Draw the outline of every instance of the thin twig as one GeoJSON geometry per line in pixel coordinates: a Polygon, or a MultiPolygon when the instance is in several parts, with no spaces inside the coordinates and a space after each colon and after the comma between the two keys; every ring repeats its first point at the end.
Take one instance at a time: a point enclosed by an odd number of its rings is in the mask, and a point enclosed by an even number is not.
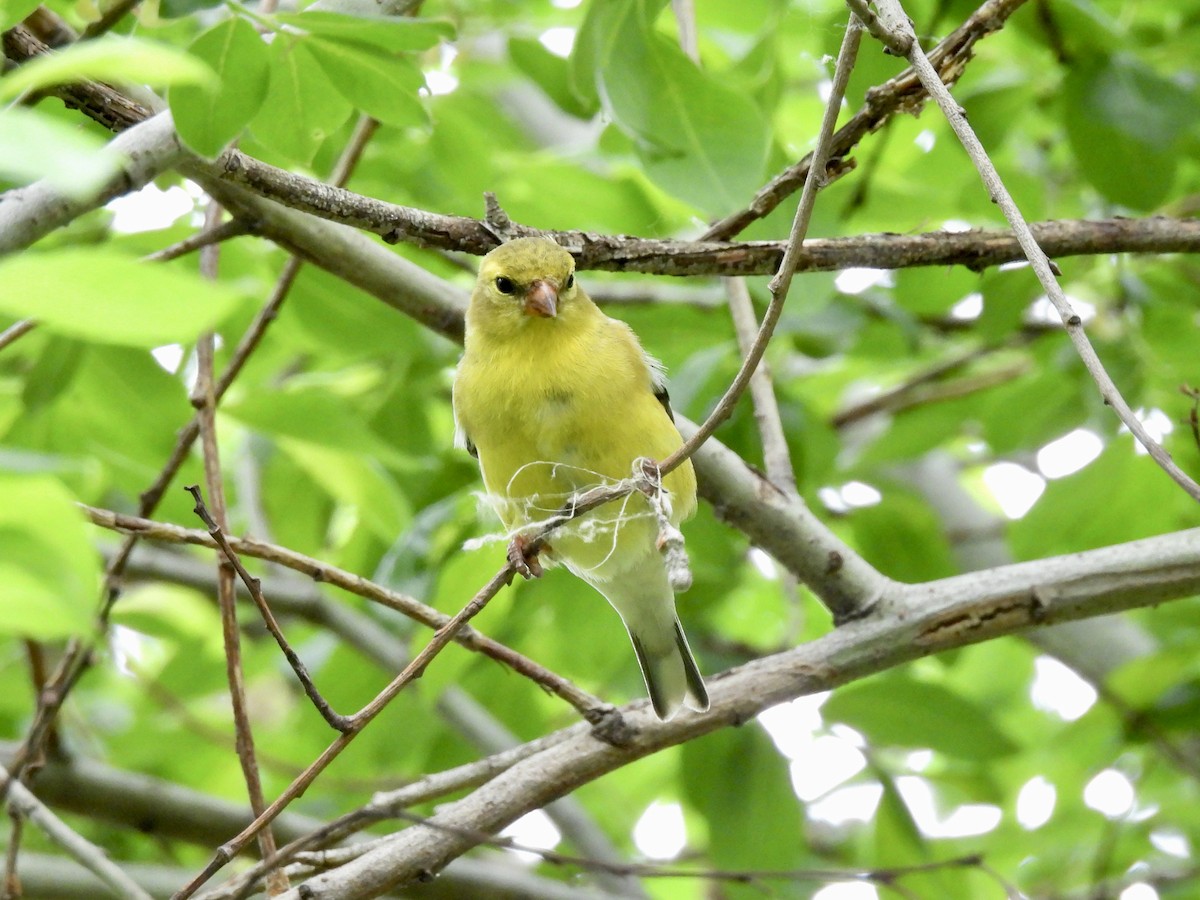
{"type": "MultiPolygon", "coordinates": [[[[793,496],[797,495],[797,482],[768,362],[764,359],[756,369],[750,380],[749,388],[763,451],[763,462],[769,480],[784,492],[793,496]]],[[[749,354],[759,326],[749,292],[744,279],[724,279],[727,301],[740,351],[744,355],[749,354]]]]}
{"type": "MultiPolygon", "coordinates": [[[[1122,422],[1134,435],[1160,467],[1196,501],[1200,503],[1200,486],[1176,464],[1169,454],[1151,435],[1127,403],[1102,364],[1083,327],[1082,320],[1066,297],[1056,278],[1056,269],[1038,243],[962,110],[936,72],[920,45],[899,0],[876,0],[881,24],[887,28],[890,44],[898,50],[902,48],[925,88],[937,103],[977,169],[990,197],[1002,210],[1049,299],[1061,317],[1065,329],[1106,404],[1112,407],[1122,422]]],[[[859,0],[846,0],[853,5],[859,0]]]]}
{"type": "Polygon", "coordinates": [[[232,218],[214,227],[201,230],[174,244],[146,255],[142,260],[148,262],[164,262],[173,260],[210,245],[217,244],[233,238],[253,233],[252,225],[241,218],[232,218]]]}
{"type": "MultiPolygon", "coordinates": [[[[230,563],[217,562],[218,598],[226,663],[226,672],[234,723],[236,752],[242,772],[251,809],[257,815],[264,809],[265,802],[246,698],[233,571],[230,563]]],[[[227,528],[226,506],[215,419],[216,403],[213,380],[214,367],[215,335],[212,331],[203,333],[197,343],[197,377],[192,398],[199,420],[205,480],[213,500],[214,523],[219,530],[227,528]]],[[[209,243],[200,250],[201,277],[214,282],[218,279],[219,244],[209,243]]],[[[261,854],[268,857],[277,850],[272,829],[266,828],[257,836],[261,854]]],[[[217,230],[222,211],[219,204],[212,200],[208,206],[204,231],[211,233],[217,230]]],[[[283,873],[272,873],[269,879],[268,893],[273,896],[284,892],[290,887],[283,873]]]]}
{"type": "MultiPolygon", "coordinates": [[[[751,377],[749,389],[762,450],[767,479],[788,497],[799,501],[796,478],[768,360],[763,359],[751,377]]],[[[724,279],[728,304],[740,352],[744,355],[750,353],[759,325],[745,279],[724,279]]],[[[804,621],[804,608],[799,591],[799,581],[794,572],[784,568],[781,584],[790,613],[786,633],[789,644],[802,632],[804,621]]]]}
{"type": "Polygon", "coordinates": [[[360,117],[350,138],[329,176],[328,183],[335,186],[344,186],[349,180],[361,159],[367,145],[379,127],[379,121],[365,115],[360,117]]]}
{"type": "Polygon", "coordinates": [[[81,39],[86,40],[98,37],[106,33],[119,23],[122,18],[141,2],[141,0],[117,0],[108,9],[104,11],[99,19],[89,24],[82,34],[81,39]]]}
{"type": "MultiPolygon", "coordinates": [[[[853,168],[854,162],[847,156],[866,135],[877,131],[898,113],[918,113],[928,97],[911,68],[867,92],[863,106],[833,136],[830,158],[836,162],[827,165],[826,174],[833,180],[853,168]]],[[[961,76],[971,58],[976,43],[1001,29],[1007,20],[1027,0],[987,0],[929,53],[945,80],[953,82],[961,76]]],[[[811,153],[774,178],[758,192],[747,208],[732,214],[713,224],[701,237],[701,241],[728,241],[755,221],[766,216],[804,183],[813,158],[811,153]]]]}
{"type": "MultiPolygon", "coordinates": [[[[911,875],[960,868],[978,868],[983,862],[982,855],[976,854],[904,866],[836,869],[724,869],[680,867],[653,863],[620,863],[528,846],[510,838],[479,830],[448,825],[414,813],[402,812],[396,818],[446,833],[468,837],[480,845],[528,853],[552,864],[572,866],[588,871],[599,871],[617,875],[661,879],[692,879],[740,884],[749,884],[761,881],[827,882],[840,881],[858,881],[890,886],[895,880],[911,875]]],[[[343,865],[373,849],[375,845],[364,843],[329,851],[305,853],[297,858],[317,868],[330,868],[343,865]]]]}
{"type": "Polygon", "coordinates": [[[10,835],[5,854],[5,863],[4,880],[0,888],[0,895],[5,900],[16,900],[24,895],[18,869],[20,850],[23,838],[23,827],[24,819],[16,806],[10,804],[8,810],[10,822],[10,835]]]}
{"type": "MultiPolygon", "coordinates": [[[[265,560],[299,572],[318,582],[335,586],[400,613],[430,628],[440,629],[450,622],[449,616],[411,597],[391,590],[348,571],[277,545],[251,539],[226,536],[227,543],[238,554],[265,560]]],[[[456,643],[483,654],[537,683],[543,689],[567,701],[591,722],[602,716],[610,707],[565,679],[515,651],[471,628],[463,628],[456,636],[456,643]]],[[[131,516],[93,507],[80,507],[95,525],[142,538],[167,543],[185,543],[215,549],[220,548],[214,537],[206,530],[190,529],[141,517],[131,516]]]]}
{"type": "MultiPolygon", "coordinates": [[[[91,662],[91,649],[97,637],[105,632],[112,608],[120,594],[120,583],[125,566],[138,540],[137,534],[130,534],[106,567],[102,599],[96,620],[97,626],[94,636],[73,639],[67,646],[59,665],[42,693],[36,715],[12,764],[13,773],[20,775],[30,758],[35,757],[51,729],[60,707],[91,662]]],[[[293,256],[285,263],[271,296],[243,335],[225,371],[214,386],[214,401],[218,403],[262,340],[267,329],[275,319],[294,282],[300,267],[299,261],[293,256]]],[[[169,457],[156,480],[139,498],[139,514],[143,517],[151,515],[185,460],[199,434],[199,418],[197,414],[181,431],[169,457]]],[[[9,48],[9,38],[27,36],[32,39],[22,43],[23,53],[37,55],[46,51],[45,45],[33,39],[26,30],[18,27],[5,32],[5,50],[9,48]]],[[[359,143],[353,141],[347,152],[347,158],[358,158],[363,150],[359,143]]],[[[366,140],[370,133],[361,130],[354,133],[357,139],[366,140]]],[[[345,175],[349,170],[343,167],[340,171],[345,175]]]]}
{"type": "Polygon", "coordinates": [[[819,183],[823,178],[831,138],[861,38],[861,31],[856,17],[851,15],[838,56],[833,83],[813,153],[813,165],[809,171],[780,268],[770,283],[772,296],[756,338],[733,382],[715,408],[694,435],[659,465],[663,474],[669,473],[691,455],[730,415],[764,353],[781,313],[799,257],[799,252],[805,238],[819,183]],[[822,179],[815,175],[822,172],[822,179]]]}
{"type": "Polygon", "coordinates": [[[366,706],[351,718],[350,730],[338,736],[314,762],[284,790],[272,804],[240,833],[220,847],[212,860],[191,882],[173,896],[172,900],[185,900],[239,853],[254,836],[309,787],[316,778],[375,717],[409,684],[423,673],[429,662],[449,644],[458,630],[482,610],[501,588],[510,583],[516,571],[509,561],[443,628],[439,629],[421,652],[366,706]]]}
{"type": "Polygon", "coordinates": [[[7,802],[10,808],[15,809],[24,817],[35,824],[53,843],[60,847],[79,863],[98,877],[119,896],[128,900],[151,900],[150,896],[113,863],[107,857],[101,849],[92,844],[68,826],[43,804],[4,767],[0,767],[0,787],[7,791],[7,802]]]}
{"type": "Polygon", "coordinates": [[[275,857],[262,860],[215,891],[204,892],[205,899],[211,896],[242,898],[252,893],[259,879],[272,869],[287,864],[300,852],[326,847],[341,841],[377,823],[393,819],[406,808],[481,785],[518,762],[563,740],[566,734],[561,731],[450,769],[431,774],[395,790],[376,794],[368,804],[327,823],[321,827],[292,841],[279,850],[275,857]]]}
{"type": "Polygon", "coordinates": [[[1200,390],[1185,384],[1180,386],[1179,391],[1192,400],[1192,407],[1188,414],[1187,421],[1196,447],[1200,451],[1200,390]]]}
{"type": "Polygon", "coordinates": [[[981,359],[1032,339],[1033,335],[1020,333],[1001,343],[972,348],[938,362],[916,373],[898,385],[838,411],[829,420],[832,427],[840,429],[880,412],[894,412],[940,400],[961,396],[1003,383],[1026,373],[1030,367],[1028,361],[1023,359],[989,372],[984,373],[969,382],[948,385],[939,390],[929,387],[950,375],[981,359]]]}
{"type": "Polygon", "coordinates": [[[30,318],[26,318],[18,321],[11,326],[0,333],[0,350],[2,350],[38,326],[37,320],[30,318]]]}
{"type": "MultiPolygon", "coordinates": [[[[210,535],[245,585],[259,610],[269,631],[292,667],[306,694],[320,714],[331,727],[343,734],[352,729],[351,717],[341,715],[334,711],[316,687],[305,665],[286,640],[261,590],[261,581],[250,574],[232,547],[223,530],[207,508],[199,487],[194,484],[185,488],[193,496],[195,503],[194,512],[204,523],[210,535]]],[[[229,590],[232,601],[232,583],[229,590]]]]}

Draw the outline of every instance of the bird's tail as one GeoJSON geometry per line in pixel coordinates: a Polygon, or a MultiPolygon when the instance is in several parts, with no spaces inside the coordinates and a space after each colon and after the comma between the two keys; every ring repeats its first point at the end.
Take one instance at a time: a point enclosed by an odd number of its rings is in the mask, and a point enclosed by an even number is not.
{"type": "Polygon", "coordinates": [[[656,640],[653,645],[657,650],[651,650],[640,632],[627,624],[630,636],[654,710],[661,720],[671,719],[685,705],[701,713],[709,708],[709,699],[705,684],[678,618],[673,618],[673,641],[662,650],[662,640],[656,640]]]}
{"type": "Polygon", "coordinates": [[[661,720],[669,719],[684,705],[701,712],[709,708],[709,698],[704,682],[675,610],[675,598],[661,558],[651,552],[610,580],[592,582],[620,614],[631,639],[653,707],[661,720]]]}

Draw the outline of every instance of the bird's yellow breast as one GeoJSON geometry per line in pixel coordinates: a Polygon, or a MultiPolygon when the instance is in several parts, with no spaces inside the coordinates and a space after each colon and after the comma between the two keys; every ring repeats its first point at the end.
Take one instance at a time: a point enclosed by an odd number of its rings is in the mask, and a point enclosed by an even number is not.
{"type": "MultiPolygon", "coordinates": [[[[596,314],[577,318],[530,321],[520,334],[498,342],[468,329],[467,348],[455,384],[455,406],[460,424],[477,449],[486,489],[506,527],[514,529],[552,516],[576,491],[629,476],[636,458],[664,459],[681,444],[680,435],[654,394],[651,374],[640,348],[629,329],[592,308],[596,314]]],[[[551,539],[556,554],[578,569],[599,569],[612,557],[617,543],[652,548],[657,528],[645,499],[639,495],[609,504],[582,519],[571,532],[551,539]]],[[[665,478],[675,523],[691,513],[695,504],[695,477],[689,462],[665,478]]]]}

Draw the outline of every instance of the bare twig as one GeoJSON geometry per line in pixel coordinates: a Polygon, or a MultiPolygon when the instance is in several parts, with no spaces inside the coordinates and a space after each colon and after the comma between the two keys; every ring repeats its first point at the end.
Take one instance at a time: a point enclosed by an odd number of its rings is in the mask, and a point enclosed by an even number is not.
{"type": "MultiPolygon", "coordinates": [[[[1060,315],[1065,329],[1106,404],[1112,407],[1122,422],[1135,436],[1161,468],[1195,500],[1200,503],[1200,486],[1176,464],[1169,454],[1151,435],[1124,399],[1101,362],[1084,329],[1082,321],[1063,292],[1055,276],[1057,267],[1049,259],[1028,226],[963,112],[924,53],[899,0],[876,0],[885,38],[897,52],[904,52],[930,95],[934,98],[977,169],[993,201],[999,205],[1052,304],[1060,315]]],[[[846,0],[853,5],[859,0],[846,0]]]]}
{"type": "Polygon", "coordinates": [[[172,245],[156,251],[145,256],[144,260],[148,262],[164,262],[173,260],[210,245],[217,244],[236,237],[253,233],[252,225],[241,219],[233,218],[221,223],[215,227],[203,229],[172,245]]]}
{"type": "Polygon", "coordinates": [[[97,37],[109,31],[127,14],[139,4],[142,0],[116,0],[102,13],[101,17],[87,26],[82,35],[82,39],[87,40],[97,37]]]}
{"type": "MultiPolygon", "coordinates": [[[[775,392],[769,365],[765,359],[759,365],[750,379],[749,388],[763,451],[763,462],[769,479],[783,491],[795,495],[797,491],[796,478],[775,392]]],[[[742,279],[725,279],[725,285],[729,309],[740,351],[745,355],[749,353],[759,326],[747,286],[742,279]]]]}
{"type": "MultiPolygon", "coordinates": [[[[244,186],[254,194],[333,222],[350,225],[396,240],[407,240],[419,245],[483,255],[499,243],[494,230],[487,221],[431,213],[390,204],[345,191],[337,192],[296,175],[256,162],[256,179],[245,182],[232,177],[214,178],[213,164],[187,166],[188,172],[213,191],[231,181],[244,186]]],[[[579,270],[600,270],[678,276],[721,275],[771,275],[779,268],[787,243],[776,241],[723,242],[641,238],[588,232],[545,230],[511,224],[511,236],[538,235],[553,239],[572,252],[579,270]]],[[[797,271],[832,271],[852,266],[889,269],[922,266],[962,265],[976,271],[1023,258],[1019,243],[1009,230],[976,230],[965,232],[939,231],[913,235],[880,234],[806,241],[797,259],[797,271]]],[[[1059,256],[1125,252],[1200,252],[1200,220],[1157,217],[1139,220],[1119,219],[1038,223],[1034,231],[1049,251],[1059,256]]],[[[298,249],[295,228],[280,227],[266,211],[260,233],[290,249],[298,249]]],[[[416,317],[442,333],[450,333],[449,326],[417,311],[416,317]]],[[[221,196],[226,205],[237,205],[236,198],[221,196]]],[[[318,258],[311,249],[304,248],[307,259],[318,258]]]]}
{"type": "MultiPolygon", "coordinates": [[[[580,725],[564,730],[562,741],[518,763],[467,796],[441,806],[434,817],[436,823],[494,834],[520,815],[642,757],[718,729],[742,723],[765,708],[799,695],[832,688],[921,656],[1023,630],[1193,595],[1200,583],[1199,529],[909,586],[892,585],[881,603],[896,614],[869,616],[781,654],[757,660],[711,679],[709,713],[657,722],[645,700],[620,711],[636,728],[630,743],[617,747],[597,741],[592,731],[580,725]]],[[[351,900],[373,896],[438,869],[476,844],[471,838],[415,825],[337,872],[315,877],[303,885],[306,900],[351,900]]]]}
{"type": "MultiPolygon", "coordinates": [[[[331,727],[344,734],[352,729],[351,717],[344,716],[335,712],[321,695],[302,661],[288,643],[270,609],[261,589],[261,581],[249,573],[232,547],[223,530],[207,508],[198,486],[192,485],[186,488],[192,495],[195,501],[194,512],[204,523],[211,537],[247,588],[258,609],[269,631],[293,669],[305,692],[320,714],[331,727]]],[[[230,585],[230,599],[232,599],[232,585],[230,585]]]]}
{"type": "Polygon", "coordinates": [[[798,255],[805,238],[819,183],[813,172],[824,172],[830,141],[861,38],[861,32],[856,18],[851,16],[838,57],[833,83],[813,153],[814,164],[807,177],[780,268],[770,283],[772,297],[754,342],[733,382],[701,427],[682,446],[661,463],[662,474],[667,474],[689,457],[730,415],[763,355],[780,316],[798,261],[798,255]]]}
{"type": "MultiPolygon", "coordinates": [[[[218,598],[226,662],[226,671],[236,736],[236,752],[242,771],[252,812],[258,815],[265,806],[251,723],[247,708],[232,563],[219,562],[217,570],[218,598]]],[[[197,342],[198,371],[191,402],[198,412],[205,478],[214,506],[213,526],[219,531],[227,527],[226,507],[215,420],[216,400],[213,382],[215,335],[206,331],[197,342]]],[[[200,266],[202,276],[211,281],[218,279],[219,245],[211,242],[201,249],[200,266]]],[[[258,836],[259,849],[264,856],[270,856],[277,848],[271,828],[265,828],[258,836]]],[[[221,215],[220,206],[214,201],[207,207],[205,232],[216,231],[221,215]]],[[[288,889],[288,881],[281,873],[271,873],[268,892],[272,897],[288,889]]],[[[201,503],[196,489],[197,504],[201,503]]]]}
{"type": "Polygon", "coordinates": [[[251,892],[257,881],[273,868],[284,865],[301,852],[333,845],[377,823],[392,819],[409,807],[481,785],[521,760],[562,740],[563,733],[559,732],[547,738],[540,738],[451,769],[431,774],[401,788],[375,795],[368,804],[291,841],[271,859],[264,859],[234,878],[225,886],[234,888],[233,896],[242,897],[251,892]]]}
{"type": "MultiPolygon", "coordinates": [[[[226,535],[227,542],[236,553],[269,561],[301,573],[321,583],[330,584],[394,610],[430,628],[439,629],[450,623],[450,617],[410,597],[388,589],[357,575],[324,562],[266,542],[226,535]]],[[[461,645],[496,660],[537,683],[542,688],[564,699],[591,720],[602,714],[608,706],[568,681],[524,656],[468,627],[460,630],[454,639],[461,645]]],[[[186,543],[215,549],[220,547],[211,533],[85,506],[83,510],[95,525],[150,540],[171,543],[186,543]]]]}
{"type": "MultiPolygon", "coordinates": [[[[681,867],[651,863],[621,863],[527,846],[512,839],[476,829],[447,825],[418,814],[403,812],[397,818],[452,835],[468,837],[480,845],[528,853],[554,865],[572,866],[587,871],[605,872],[613,875],[660,879],[691,879],[739,884],[778,881],[812,882],[856,881],[889,886],[909,875],[953,869],[982,867],[983,857],[977,854],[904,866],[868,868],[823,869],[819,868],[778,870],[764,869],[725,869],[681,867]]],[[[380,843],[362,843],[334,850],[299,854],[297,858],[318,870],[340,866],[375,849],[380,843]]]]}
{"type": "Polygon", "coordinates": [[[880,412],[894,412],[933,402],[962,396],[1006,382],[1027,372],[1031,366],[1028,360],[1022,359],[981,374],[972,379],[937,386],[942,380],[975,362],[1013,345],[1026,342],[1033,336],[1020,334],[1002,343],[972,348],[938,362],[914,374],[898,385],[840,410],[831,417],[830,424],[838,430],[880,412]]]}
{"type": "Polygon", "coordinates": [[[501,588],[510,582],[516,571],[510,561],[443,627],[439,629],[425,647],[394,680],[368,704],[351,718],[350,729],[337,737],[314,762],[284,790],[272,804],[239,834],[221,846],[204,870],[175,895],[173,900],[185,900],[243,849],[249,841],[295,799],[302,794],[316,778],[387,705],[403,689],[422,674],[429,663],[452,640],[459,629],[482,610],[501,588]]]}
{"type": "Polygon", "coordinates": [[[344,186],[348,181],[357,167],[368,144],[378,129],[380,122],[366,115],[360,117],[356,123],[355,128],[346,146],[336,162],[328,180],[330,184],[337,186],[344,186]]]}
{"type": "Polygon", "coordinates": [[[1200,390],[1185,384],[1180,386],[1180,392],[1192,400],[1192,407],[1188,414],[1187,421],[1195,443],[1198,450],[1200,450],[1200,390]]]}
{"type": "Polygon", "coordinates": [[[7,791],[7,805],[38,826],[49,839],[99,878],[120,897],[130,900],[151,900],[150,896],[107,858],[102,850],[89,842],[68,826],[44,805],[23,785],[4,768],[0,766],[0,787],[7,791]]]}
{"type": "Polygon", "coordinates": [[[26,318],[18,321],[11,326],[0,333],[0,351],[13,343],[21,337],[37,327],[37,320],[26,318]]]}
{"type": "MultiPolygon", "coordinates": [[[[845,158],[865,135],[876,131],[897,113],[917,113],[928,97],[913,70],[909,69],[868,92],[865,103],[833,137],[830,152],[833,163],[826,166],[826,177],[831,181],[853,167],[853,161],[845,158]]],[[[958,80],[972,56],[974,45],[980,40],[1000,30],[1008,19],[1027,0],[988,0],[930,52],[930,58],[946,82],[951,84],[958,80]]],[[[713,224],[701,237],[702,241],[728,240],[756,220],[767,215],[804,183],[813,158],[812,153],[781,173],[759,191],[748,207],[713,224]]]]}
{"type": "MultiPolygon", "coordinates": [[[[749,389],[762,449],[764,466],[767,477],[774,486],[794,501],[800,501],[795,473],[781,417],[769,364],[764,357],[750,379],[749,389]]],[[[758,329],[758,323],[749,291],[743,279],[724,279],[731,317],[740,350],[744,356],[749,353],[758,329]]],[[[785,568],[782,584],[790,612],[789,639],[800,633],[803,626],[803,609],[795,573],[785,568]]]]}

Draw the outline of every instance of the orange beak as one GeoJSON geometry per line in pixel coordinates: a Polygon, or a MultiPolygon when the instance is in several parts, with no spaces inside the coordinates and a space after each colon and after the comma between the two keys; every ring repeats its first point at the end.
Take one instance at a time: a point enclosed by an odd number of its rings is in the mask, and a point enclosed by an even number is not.
{"type": "Polygon", "coordinates": [[[558,291],[554,285],[544,280],[536,280],[531,283],[526,296],[524,310],[527,315],[548,318],[556,318],[557,312],[558,291]]]}

